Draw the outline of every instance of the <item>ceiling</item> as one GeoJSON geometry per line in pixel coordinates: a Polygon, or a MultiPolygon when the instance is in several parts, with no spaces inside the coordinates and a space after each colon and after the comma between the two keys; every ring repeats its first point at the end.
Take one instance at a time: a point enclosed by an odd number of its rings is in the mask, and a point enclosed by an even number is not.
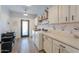
{"type": "Polygon", "coordinates": [[[36,16],[35,17],[43,14],[43,13],[46,8],[52,6],[50,5],[33,5],[29,6],[25,5],[4,5],[4,7],[10,11],[15,13],[19,13],[23,15],[25,12],[24,12],[26,8],[26,13],[30,15],[30,17],[36,16]]]}

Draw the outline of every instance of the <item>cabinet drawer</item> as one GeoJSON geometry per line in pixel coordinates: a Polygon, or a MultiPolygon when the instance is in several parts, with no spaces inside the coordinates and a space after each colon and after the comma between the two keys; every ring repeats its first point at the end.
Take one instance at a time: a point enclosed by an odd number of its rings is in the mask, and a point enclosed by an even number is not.
{"type": "Polygon", "coordinates": [[[62,43],[59,43],[60,45],[59,44],[60,48],[63,47],[63,49],[61,53],[79,53],[79,50],[78,50],[74,48],[72,48],[72,47],[62,43]]]}
{"type": "Polygon", "coordinates": [[[71,47],[72,46],[67,45],[57,41],[53,40],[53,52],[66,53],[79,53],[79,50],[76,49],[71,47]]]}

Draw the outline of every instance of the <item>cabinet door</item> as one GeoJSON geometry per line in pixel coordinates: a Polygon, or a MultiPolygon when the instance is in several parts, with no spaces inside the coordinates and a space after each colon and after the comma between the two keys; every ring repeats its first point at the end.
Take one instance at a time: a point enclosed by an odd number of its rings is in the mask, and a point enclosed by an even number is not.
{"type": "Polygon", "coordinates": [[[0,45],[0,54],[1,52],[1,43],[0,45]]]}
{"type": "Polygon", "coordinates": [[[77,11],[76,5],[72,5],[71,7],[70,5],[70,22],[76,22],[77,20],[76,10],[77,11]]]}
{"type": "Polygon", "coordinates": [[[57,41],[53,40],[53,53],[59,53],[60,51],[59,45],[57,41]]]}
{"type": "Polygon", "coordinates": [[[48,53],[52,53],[52,39],[49,38],[45,36],[44,41],[44,50],[48,53]]]}
{"type": "Polygon", "coordinates": [[[69,46],[60,42],[53,40],[53,53],[79,53],[79,50],[76,49],[71,47],[72,46],[69,46]]]}
{"type": "Polygon", "coordinates": [[[51,6],[53,7],[49,8],[48,13],[48,17],[49,23],[58,23],[58,6],[51,6]]]}
{"type": "Polygon", "coordinates": [[[79,50],[76,49],[71,47],[72,46],[70,46],[60,43],[60,53],[79,53],[79,50]]]}
{"type": "Polygon", "coordinates": [[[78,22],[79,22],[79,5],[76,5],[76,16],[77,16],[75,21],[78,22]]]}
{"type": "Polygon", "coordinates": [[[59,23],[64,23],[69,22],[69,6],[65,5],[60,5],[59,8],[59,23]]]}

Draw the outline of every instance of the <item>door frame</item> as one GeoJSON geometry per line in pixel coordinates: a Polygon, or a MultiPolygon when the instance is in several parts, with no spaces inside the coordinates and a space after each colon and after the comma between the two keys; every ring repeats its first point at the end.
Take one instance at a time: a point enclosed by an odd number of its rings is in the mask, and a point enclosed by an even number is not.
{"type": "Polygon", "coordinates": [[[21,23],[21,37],[29,37],[29,20],[23,20],[22,18],[21,23]],[[22,27],[22,23],[23,21],[27,21],[28,23],[28,35],[22,35],[22,29],[23,31],[22,27]]]}

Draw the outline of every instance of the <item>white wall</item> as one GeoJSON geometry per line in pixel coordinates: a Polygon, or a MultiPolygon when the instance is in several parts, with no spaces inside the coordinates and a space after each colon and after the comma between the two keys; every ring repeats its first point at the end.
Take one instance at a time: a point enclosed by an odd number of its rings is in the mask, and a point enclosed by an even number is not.
{"type": "Polygon", "coordinates": [[[8,10],[6,10],[2,7],[4,6],[0,6],[0,34],[5,32],[9,31],[9,25],[8,27],[9,18],[9,14],[8,10]]]}
{"type": "Polygon", "coordinates": [[[21,26],[20,18],[18,17],[10,17],[10,22],[9,20],[10,24],[10,31],[12,31],[16,33],[16,38],[19,38],[21,35],[21,30],[20,26],[21,26]]]}
{"type": "Polygon", "coordinates": [[[34,20],[32,19],[25,18],[20,15],[17,13],[18,14],[11,12],[10,15],[10,30],[15,32],[16,34],[16,38],[21,38],[21,19],[25,20],[29,20],[30,23],[29,24],[30,28],[29,26],[29,34],[31,37],[32,33],[32,29],[34,22],[33,24],[34,20]]]}

